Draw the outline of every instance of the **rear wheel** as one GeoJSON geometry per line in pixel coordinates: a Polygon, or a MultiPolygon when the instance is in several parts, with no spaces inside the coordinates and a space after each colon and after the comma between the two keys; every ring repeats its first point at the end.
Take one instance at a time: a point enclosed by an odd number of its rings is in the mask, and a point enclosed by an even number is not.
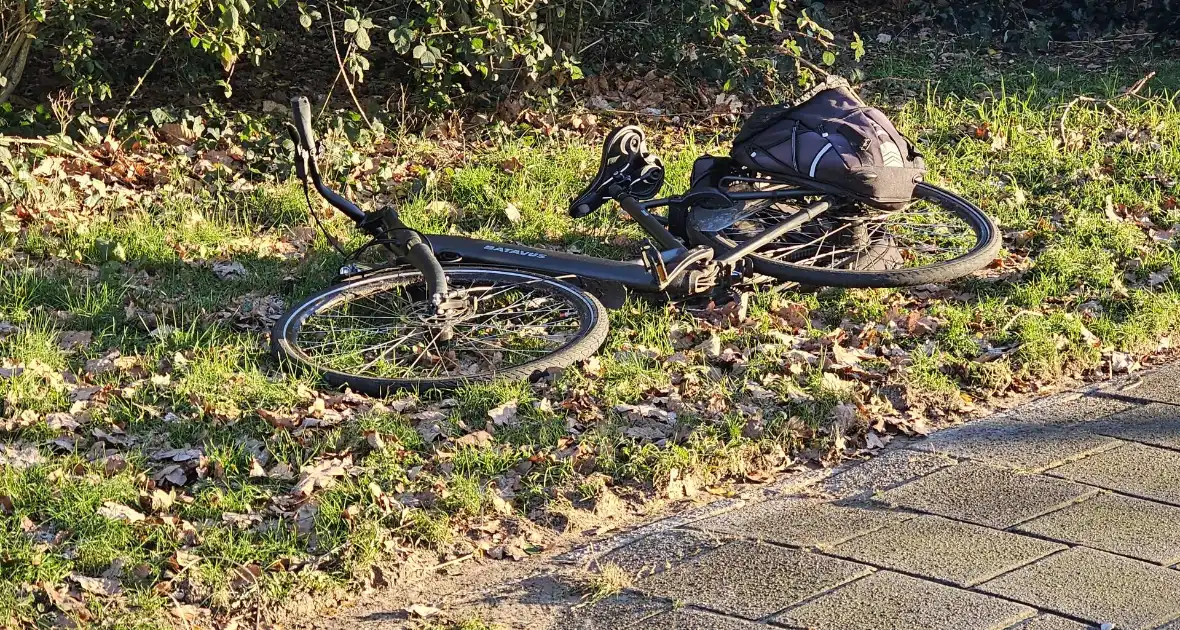
{"type": "MultiPolygon", "coordinates": [[[[782,280],[817,286],[862,287],[903,287],[946,282],[969,274],[991,263],[1001,246],[1001,236],[993,221],[977,207],[954,194],[926,183],[917,185],[913,202],[902,208],[886,210],[852,202],[828,212],[760,248],[752,257],[757,272],[782,280]]],[[[802,198],[782,201],[768,199],[745,201],[737,221],[722,230],[706,231],[697,228],[690,215],[689,234],[692,241],[719,249],[730,249],[769,229],[806,205],[802,198]]]]}
{"type": "Polygon", "coordinates": [[[333,286],[291,309],[274,325],[271,348],[277,356],[317,372],[329,383],[372,395],[381,395],[397,389],[444,389],[497,379],[520,379],[551,368],[562,368],[591,356],[604,342],[607,331],[607,311],[595,297],[558,279],[527,272],[475,267],[450,267],[445,272],[459,310],[446,318],[436,317],[426,299],[428,293],[422,274],[415,270],[388,272],[333,286]]]}

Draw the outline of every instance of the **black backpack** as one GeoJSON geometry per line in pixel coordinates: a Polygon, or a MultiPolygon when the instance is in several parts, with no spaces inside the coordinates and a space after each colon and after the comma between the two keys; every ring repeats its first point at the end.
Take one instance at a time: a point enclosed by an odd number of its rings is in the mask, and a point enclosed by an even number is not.
{"type": "Polygon", "coordinates": [[[732,146],[731,155],[736,162],[758,172],[803,186],[852,198],[879,207],[893,208],[911,202],[916,184],[924,179],[925,167],[922,156],[905,136],[901,134],[882,112],[867,105],[856,96],[847,82],[836,77],[830,77],[795,102],[758,108],[743,125],[732,146]]]}

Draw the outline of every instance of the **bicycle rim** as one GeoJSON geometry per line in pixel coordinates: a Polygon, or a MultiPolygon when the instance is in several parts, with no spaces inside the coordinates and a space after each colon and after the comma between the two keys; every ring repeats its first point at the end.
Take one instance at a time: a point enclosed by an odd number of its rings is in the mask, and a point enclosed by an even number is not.
{"type": "MultiPolygon", "coordinates": [[[[867,287],[902,287],[950,281],[978,270],[993,260],[1001,245],[1000,235],[992,220],[977,207],[948,191],[926,184],[916,187],[914,201],[904,208],[886,210],[853,204],[824,215],[764,246],[751,256],[757,272],[783,280],[818,286],[867,287]]],[[[690,227],[691,238],[699,243],[721,248],[731,248],[776,224],[800,206],[758,199],[743,208],[742,218],[724,230],[709,233],[690,227]]]]}
{"type": "Polygon", "coordinates": [[[447,281],[467,302],[459,314],[445,320],[430,316],[423,276],[415,270],[384,273],[329,288],[292,309],[276,323],[272,336],[273,351],[279,356],[317,372],[330,383],[377,396],[398,389],[444,389],[501,378],[519,379],[547,369],[565,367],[594,353],[606,337],[606,311],[595,297],[562,281],[538,274],[489,268],[446,268],[447,281]]]}

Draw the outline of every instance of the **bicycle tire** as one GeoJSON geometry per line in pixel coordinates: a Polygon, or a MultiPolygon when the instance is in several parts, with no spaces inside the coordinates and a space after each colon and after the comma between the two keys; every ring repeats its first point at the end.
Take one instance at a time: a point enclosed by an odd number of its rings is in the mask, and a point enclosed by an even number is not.
{"type": "MultiPolygon", "coordinates": [[[[996,223],[978,207],[955,194],[930,184],[920,183],[915,190],[915,198],[933,202],[952,212],[971,227],[976,237],[976,244],[967,252],[950,260],[940,261],[927,266],[884,270],[858,270],[826,268],[794,264],[755,254],[750,255],[754,268],[758,273],[778,279],[810,286],[828,286],[850,288],[900,288],[943,283],[963,277],[985,267],[994,260],[1002,244],[1002,239],[996,223]]],[[[694,244],[712,247],[720,252],[735,247],[737,243],[720,232],[705,232],[698,229],[690,218],[688,227],[689,237],[694,244]]]]}
{"type": "Polygon", "coordinates": [[[457,286],[480,282],[503,282],[528,285],[532,291],[540,288],[564,299],[577,310],[579,329],[569,342],[539,358],[501,371],[459,376],[450,375],[426,378],[388,378],[353,374],[321,365],[298,345],[299,333],[310,317],[329,308],[345,295],[356,294],[365,289],[376,291],[372,285],[403,286],[423,279],[417,270],[401,270],[385,272],[335,285],[309,297],[283,314],[271,330],[271,353],[283,363],[296,365],[314,372],[333,387],[348,387],[355,391],[374,396],[383,396],[398,390],[454,389],[461,386],[500,380],[520,380],[553,368],[564,368],[592,356],[605,341],[608,330],[608,312],[595,296],[566,282],[538,273],[489,267],[451,266],[444,268],[448,281],[457,286]]]}

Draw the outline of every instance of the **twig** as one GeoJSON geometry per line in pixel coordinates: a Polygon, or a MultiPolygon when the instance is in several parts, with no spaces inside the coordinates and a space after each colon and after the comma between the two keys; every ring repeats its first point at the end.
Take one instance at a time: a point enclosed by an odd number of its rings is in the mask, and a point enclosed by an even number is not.
{"type": "Polygon", "coordinates": [[[170,32],[168,37],[164,43],[157,52],[154,59],[146,70],[139,78],[137,83],[129,94],[118,112],[112,119],[107,131],[105,139],[109,140],[113,138],[116,129],[120,119],[132,100],[136,95],[158,62],[178,31],[178,29],[170,32]]]}
{"type": "MultiPolygon", "coordinates": [[[[344,66],[339,50],[332,17],[331,2],[325,3],[327,9],[329,21],[329,27],[334,51],[342,77],[356,107],[358,112],[368,127],[372,129],[373,125],[367,116],[354,90],[352,83],[348,77],[348,73],[344,66]]],[[[351,53],[351,43],[349,50],[351,53]]]]}
{"type": "Polygon", "coordinates": [[[1150,80],[1156,76],[1156,71],[1152,71],[1131,86],[1123,95],[1137,95],[1146,85],[1150,80]]]}
{"type": "MultiPolygon", "coordinates": [[[[1127,115],[1112,103],[1110,99],[1101,99],[1085,96],[1078,96],[1067,104],[1058,124],[1058,129],[1061,139],[1063,148],[1068,148],[1068,139],[1066,125],[1068,116],[1073,108],[1080,103],[1093,103],[1101,105],[1115,115],[1126,121],[1127,115]]],[[[1115,98],[1138,96],[1140,91],[1145,87],[1150,80],[1156,76],[1156,72],[1152,71],[1139,80],[1124,92],[1115,98]]]]}
{"type": "Polygon", "coordinates": [[[84,161],[95,166],[104,166],[99,162],[91,157],[67,148],[59,144],[44,139],[0,136],[0,145],[21,145],[44,146],[84,161]]]}
{"type": "Polygon", "coordinates": [[[445,562],[436,565],[428,569],[429,572],[434,572],[453,565],[461,563],[474,558],[476,553],[473,553],[445,562]]]}

